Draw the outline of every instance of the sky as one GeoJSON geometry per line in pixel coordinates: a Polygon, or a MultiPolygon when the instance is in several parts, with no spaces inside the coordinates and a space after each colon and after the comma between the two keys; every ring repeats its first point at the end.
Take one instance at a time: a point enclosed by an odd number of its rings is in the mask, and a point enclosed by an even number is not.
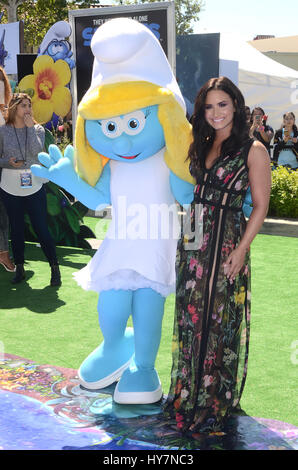
{"type": "Polygon", "coordinates": [[[253,40],[256,35],[273,35],[277,37],[291,36],[298,35],[298,0],[211,0],[203,0],[204,6],[199,15],[199,20],[194,26],[194,33],[199,34],[204,33],[227,32],[234,32],[240,34],[245,41],[253,40]]]}

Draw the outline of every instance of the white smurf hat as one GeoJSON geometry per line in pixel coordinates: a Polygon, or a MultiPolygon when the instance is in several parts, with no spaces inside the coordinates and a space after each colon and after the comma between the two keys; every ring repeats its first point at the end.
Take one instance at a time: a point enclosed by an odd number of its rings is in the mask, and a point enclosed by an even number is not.
{"type": "Polygon", "coordinates": [[[115,83],[133,81],[146,81],[168,89],[173,92],[176,99],[185,111],[185,103],[167,58],[158,40],[148,27],[134,20],[127,18],[116,18],[108,21],[98,28],[93,37],[91,43],[91,47],[94,57],[92,77],[91,85],[88,91],[104,85],[115,83]]]}
{"type": "Polygon", "coordinates": [[[58,41],[63,40],[71,35],[71,28],[70,24],[65,21],[59,21],[54,24],[54,25],[50,27],[45,36],[39,48],[39,54],[37,55],[43,55],[51,41],[55,39],[60,40],[58,41]]]}

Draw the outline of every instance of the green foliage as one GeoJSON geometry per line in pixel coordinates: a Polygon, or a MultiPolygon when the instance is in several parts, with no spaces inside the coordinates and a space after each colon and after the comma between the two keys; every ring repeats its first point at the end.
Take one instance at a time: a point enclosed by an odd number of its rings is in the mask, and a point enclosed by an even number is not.
{"type": "Polygon", "coordinates": [[[3,24],[7,23],[8,22],[8,18],[5,2],[0,0],[1,11],[3,14],[2,19],[1,17],[1,21],[0,23],[3,24]]]}
{"type": "Polygon", "coordinates": [[[62,153],[63,155],[64,153],[64,151],[68,145],[73,145],[73,142],[70,141],[67,137],[68,136],[63,135],[61,139],[61,141],[58,145],[59,148],[62,153]]]}
{"type": "Polygon", "coordinates": [[[45,142],[44,144],[46,152],[48,152],[48,149],[49,145],[56,143],[53,135],[49,130],[50,129],[45,128],[45,142]]]}
{"type": "Polygon", "coordinates": [[[17,10],[18,16],[18,20],[24,20],[24,40],[26,47],[31,47],[40,45],[49,28],[58,21],[64,20],[68,20],[68,5],[66,0],[23,0],[17,10]]]}
{"type": "Polygon", "coordinates": [[[203,5],[202,1],[192,0],[176,0],[175,3],[176,32],[177,35],[184,35],[193,33],[193,23],[199,20],[198,16],[201,10],[203,5]]]}
{"type": "Polygon", "coordinates": [[[78,0],[74,1],[68,1],[68,4],[70,9],[74,9],[79,8],[79,9],[96,7],[100,7],[102,3],[102,1],[100,0],[78,0]]]}
{"type": "Polygon", "coordinates": [[[268,214],[270,216],[294,218],[298,218],[298,171],[292,170],[282,166],[280,166],[272,171],[272,183],[270,203],[268,214]]]}
{"type": "MultiPolygon", "coordinates": [[[[85,238],[95,238],[95,235],[91,229],[84,224],[83,218],[89,209],[78,201],[74,202],[68,196],[62,189],[52,182],[49,182],[45,185],[47,201],[47,209],[48,227],[52,236],[55,241],[56,245],[83,248],[91,248],[91,246],[85,238]]],[[[25,239],[28,241],[38,241],[37,237],[31,225],[29,217],[25,216],[25,239]]]]}

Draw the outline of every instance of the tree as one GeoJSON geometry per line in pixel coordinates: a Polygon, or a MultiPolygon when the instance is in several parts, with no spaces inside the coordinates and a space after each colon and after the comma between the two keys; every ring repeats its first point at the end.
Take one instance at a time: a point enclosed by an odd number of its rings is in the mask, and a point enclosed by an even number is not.
{"type": "MultiPolygon", "coordinates": [[[[40,45],[46,33],[53,24],[60,20],[68,21],[68,10],[72,9],[96,7],[102,6],[100,0],[23,0],[18,0],[19,6],[17,10],[18,16],[18,20],[24,20],[24,41],[27,49],[40,45]]],[[[17,0],[11,0],[9,1],[16,2],[17,0]]]]}
{"type": "Polygon", "coordinates": [[[12,22],[16,22],[17,20],[17,8],[19,4],[23,2],[23,0],[0,0],[0,4],[3,5],[6,10],[7,14],[7,18],[9,23],[12,22]]]}
{"type": "MultiPolygon", "coordinates": [[[[189,34],[193,33],[193,23],[199,19],[198,16],[202,8],[203,4],[203,0],[174,0],[175,6],[176,34],[178,35],[189,34]]],[[[131,4],[148,3],[152,3],[160,0],[113,0],[119,4],[131,4]]]]}
{"type": "Polygon", "coordinates": [[[193,33],[193,23],[199,20],[199,14],[201,10],[203,5],[203,1],[193,0],[176,0],[175,3],[176,28],[176,34],[179,35],[189,34],[193,33]]]}
{"type": "Polygon", "coordinates": [[[87,8],[98,7],[102,6],[101,4],[101,0],[76,0],[78,1],[73,0],[68,2],[70,9],[75,9],[79,8],[80,9],[87,8]]]}
{"type": "Polygon", "coordinates": [[[18,20],[24,20],[24,41],[27,48],[40,45],[49,28],[58,21],[63,20],[68,20],[68,6],[66,0],[23,0],[18,8],[18,20]]]}

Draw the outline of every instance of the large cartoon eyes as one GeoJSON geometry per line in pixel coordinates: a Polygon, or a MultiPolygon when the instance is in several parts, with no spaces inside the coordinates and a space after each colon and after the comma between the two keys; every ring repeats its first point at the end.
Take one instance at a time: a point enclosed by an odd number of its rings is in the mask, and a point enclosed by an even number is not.
{"type": "Polygon", "coordinates": [[[48,50],[53,54],[57,54],[59,52],[63,52],[63,43],[55,42],[48,46],[48,50]]]}
{"type": "Polygon", "coordinates": [[[53,51],[55,52],[60,51],[62,50],[62,46],[58,44],[57,45],[53,45],[52,48],[53,51]]]}
{"type": "Polygon", "coordinates": [[[100,126],[101,124],[102,131],[107,137],[112,138],[116,138],[120,136],[123,132],[129,135],[136,135],[140,133],[144,129],[146,118],[144,112],[140,110],[124,115],[122,119],[120,116],[107,119],[103,119],[99,121],[100,126]]]}
{"type": "Polygon", "coordinates": [[[144,112],[140,110],[128,114],[123,117],[124,131],[125,132],[129,135],[136,135],[140,133],[144,128],[146,120],[144,112]]]}
{"type": "Polygon", "coordinates": [[[110,138],[115,138],[119,137],[122,133],[123,131],[122,126],[123,128],[122,120],[119,116],[111,119],[104,119],[100,121],[100,123],[102,130],[103,134],[110,138]]]}

